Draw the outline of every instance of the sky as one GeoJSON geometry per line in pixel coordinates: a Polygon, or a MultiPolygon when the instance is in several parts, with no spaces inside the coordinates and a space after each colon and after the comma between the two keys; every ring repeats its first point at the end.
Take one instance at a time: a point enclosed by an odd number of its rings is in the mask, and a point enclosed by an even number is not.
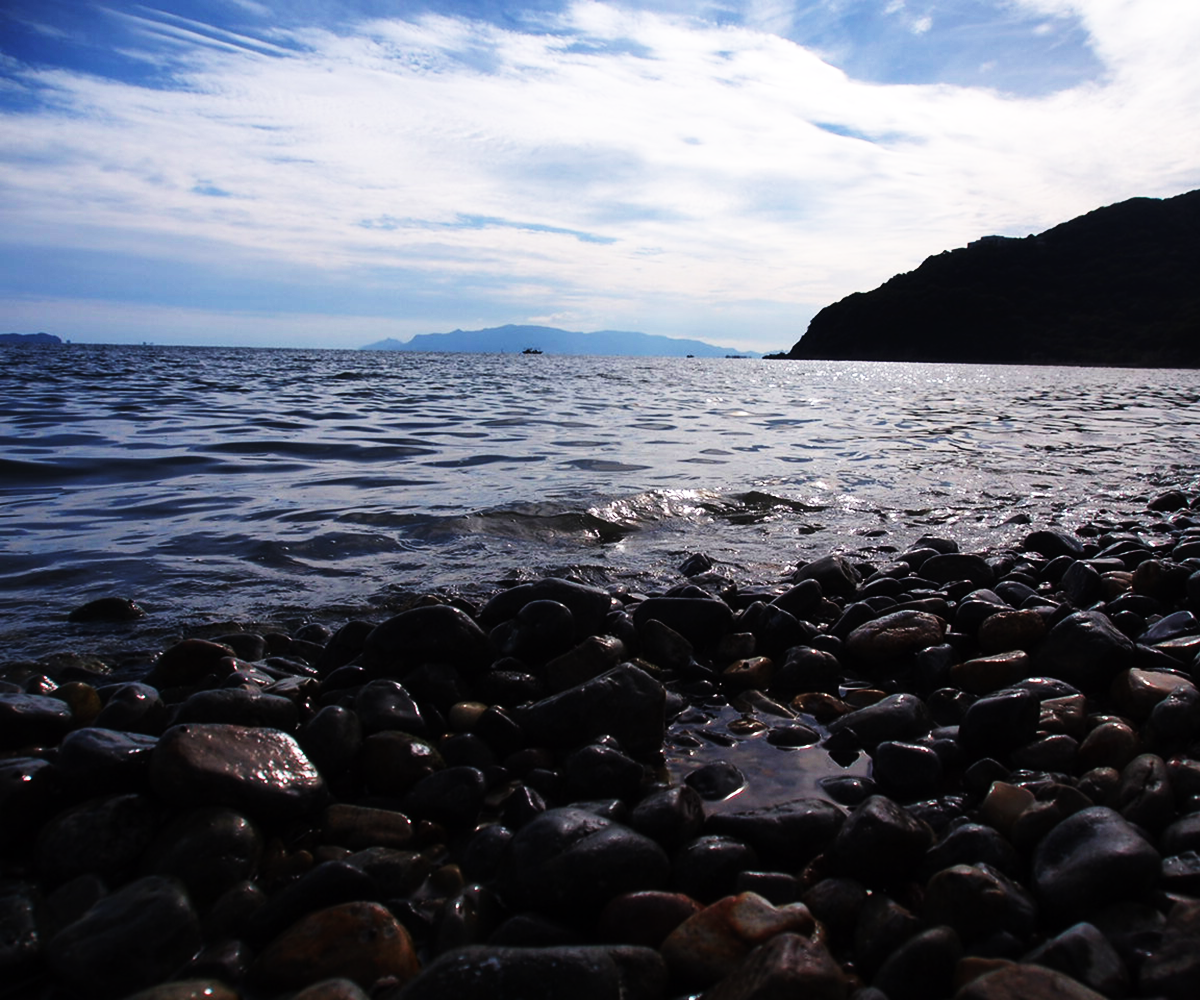
{"type": "Polygon", "coordinates": [[[330,0],[4,0],[0,5],[0,332],[48,332],[76,342],[351,347],[390,337],[519,323],[583,330],[634,330],[768,352],[791,347],[819,308],[986,234],[1023,236],[1131,196],[1167,197],[1200,187],[1200,2],[1192,0],[637,0],[633,2],[330,0]]]}

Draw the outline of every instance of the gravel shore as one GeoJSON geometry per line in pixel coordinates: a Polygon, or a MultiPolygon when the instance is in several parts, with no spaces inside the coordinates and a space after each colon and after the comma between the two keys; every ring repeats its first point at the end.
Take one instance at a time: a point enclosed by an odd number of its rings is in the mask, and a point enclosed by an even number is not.
{"type": "MultiPolygon", "coordinates": [[[[538,1000],[769,1000],[794,996],[864,1000],[1197,997],[1200,981],[1200,498],[1175,490],[1148,498],[1144,516],[1067,532],[1033,526],[1013,551],[962,552],[952,538],[925,537],[905,551],[828,554],[769,584],[732,581],[700,553],[679,566],[679,585],[659,594],[613,593],[562,578],[517,584],[479,605],[428,595],[390,619],[185,638],[148,657],[137,680],[86,654],[0,665],[0,984],[0,998],[404,1000],[538,1000]]],[[[141,609],[117,596],[75,610],[72,621],[136,622],[141,609]]]]}

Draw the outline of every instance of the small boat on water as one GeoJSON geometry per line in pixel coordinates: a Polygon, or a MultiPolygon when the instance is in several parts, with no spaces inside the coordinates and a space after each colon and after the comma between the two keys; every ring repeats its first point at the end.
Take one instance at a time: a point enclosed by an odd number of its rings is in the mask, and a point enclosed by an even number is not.
{"type": "Polygon", "coordinates": [[[541,355],[543,352],[539,349],[531,347],[523,349],[522,353],[526,355],[541,355]]]}

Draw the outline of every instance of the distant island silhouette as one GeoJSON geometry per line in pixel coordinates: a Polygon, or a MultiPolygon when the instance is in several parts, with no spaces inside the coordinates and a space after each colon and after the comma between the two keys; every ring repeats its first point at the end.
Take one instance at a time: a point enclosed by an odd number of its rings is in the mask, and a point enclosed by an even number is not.
{"type": "Polygon", "coordinates": [[[460,329],[445,333],[421,334],[405,342],[390,338],[367,345],[361,350],[382,350],[451,352],[594,355],[598,356],[693,357],[760,357],[758,353],[717,346],[697,340],[680,339],[638,332],[606,330],[587,333],[542,326],[511,325],[466,331],[460,329]]]}
{"type": "Polygon", "coordinates": [[[62,346],[63,342],[59,337],[43,332],[28,334],[14,333],[13,332],[0,334],[0,345],[23,346],[62,346]]]}
{"type": "Polygon", "coordinates": [[[1165,199],[1135,198],[1095,210],[1036,235],[1020,238],[989,236],[926,259],[916,270],[895,276],[873,291],[853,294],[819,311],[800,340],[781,358],[1200,368],[1200,190],[1165,199]]]}

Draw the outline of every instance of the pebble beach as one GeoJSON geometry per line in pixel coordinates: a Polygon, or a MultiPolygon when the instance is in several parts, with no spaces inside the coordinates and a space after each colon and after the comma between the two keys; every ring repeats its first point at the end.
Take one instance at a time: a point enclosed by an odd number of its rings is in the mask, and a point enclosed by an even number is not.
{"type": "MultiPolygon", "coordinates": [[[[865,1000],[1194,998],[1200,991],[1200,496],[1169,489],[1146,496],[1141,517],[1085,523],[1073,531],[1030,524],[1019,546],[974,552],[937,533],[899,552],[833,553],[798,564],[785,580],[737,581],[699,552],[678,566],[678,584],[660,592],[611,591],[560,577],[521,582],[478,602],[429,593],[385,621],[309,622],[290,633],[255,629],[183,637],[117,673],[86,648],[0,665],[0,998],[295,999],[752,1000],[793,997],[865,1000]]],[[[76,608],[74,623],[137,621],[136,601],[116,594],[76,608]]]]}

